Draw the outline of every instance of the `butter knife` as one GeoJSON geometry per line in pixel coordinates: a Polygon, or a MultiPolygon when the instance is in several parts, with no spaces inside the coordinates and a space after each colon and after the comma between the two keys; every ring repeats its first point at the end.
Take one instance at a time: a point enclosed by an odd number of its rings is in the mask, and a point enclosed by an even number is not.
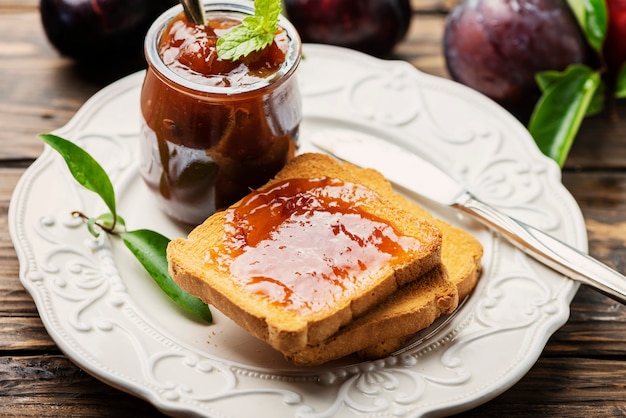
{"type": "Polygon", "coordinates": [[[470,215],[488,227],[497,231],[515,246],[527,254],[563,275],[592,287],[621,303],[626,304],[626,277],[583,252],[540,230],[509,216],[480,200],[440,169],[417,155],[392,143],[362,132],[340,129],[329,129],[313,133],[309,139],[317,147],[340,159],[362,167],[373,168],[382,173],[390,182],[440,204],[450,206],[470,215]]]}

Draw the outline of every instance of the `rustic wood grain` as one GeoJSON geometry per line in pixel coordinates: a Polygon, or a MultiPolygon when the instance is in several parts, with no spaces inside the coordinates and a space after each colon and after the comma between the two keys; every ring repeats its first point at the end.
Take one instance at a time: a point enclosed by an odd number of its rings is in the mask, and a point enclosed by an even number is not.
{"type": "Polygon", "coordinates": [[[0,14],[11,14],[28,12],[29,13],[36,13],[39,4],[38,0],[0,0],[0,14]]]}
{"type": "Polygon", "coordinates": [[[86,100],[96,92],[117,79],[144,68],[145,64],[143,58],[121,62],[106,61],[99,63],[79,64],[72,60],[61,56],[49,43],[42,28],[38,12],[29,9],[28,12],[0,13],[0,85],[2,89],[0,99],[0,160],[11,160],[34,159],[40,154],[43,147],[41,143],[36,137],[37,133],[49,132],[65,125],[86,100]]]}
{"type": "MultiPolygon", "coordinates": [[[[4,168],[0,162],[0,319],[17,315],[37,316],[37,312],[31,298],[21,285],[18,279],[19,266],[13,244],[9,234],[8,223],[8,209],[11,195],[13,190],[24,170],[23,168],[4,168]]],[[[4,335],[4,327],[0,326],[0,335],[4,335]]],[[[2,344],[0,341],[0,348],[2,344]]]]}
{"type": "Polygon", "coordinates": [[[624,169],[626,165],[626,105],[622,99],[615,106],[614,113],[606,111],[599,115],[585,119],[577,136],[565,165],[565,169],[579,170],[583,169],[594,170],[601,170],[624,169]]]}
{"type": "Polygon", "coordinates": [[[626,269],[626,219],[624,215],[626,211],[626,171],[620,169],[616,171],[605,169],[586,171],[568,171],[563,174],[563,184],[572,193],[580,207],[586,220],[586,225],[588,232],[589,252],[601,261],[622,272],[626,269]]]}
{"type": "Polygon", "coordinates": [[[18,315],[18,311],[12,311],[10,316],[4,312],[0,312],[0,352],[17,352],[21,351],[28,352],[39,352],[43,353],[58,352],[58,348],[54,342],[45,330],[40,318],[36,315],[27,316],[27,313],[18,315]]]}
{"type": "Polygon", "coordinates": [[[77,367],[63,356],[58,355],[40,356],[0,357],[0,416],[31,417],[112,417],[147,416],[154,417],[162,415],[152,406],[146,402],[112,388],[98,381],[77,367]]]}
{"type": "Polygon", "coordinates": [[[564,358],[541,358],[537,364],[515,387],[489,403],[462,414],[465,417],[474,417],[495,416],[494,411],[499,413],[501,417],[590,417],[617,417],[626,414],[623,393],[626,377],[623,372],[626,363],[622,361],[599,360],[574,357],[564,358]]]}
{"type": "MultiPolygon", "coordinates": [[[[44,416],[109,417],[162,415],[147,402],[119,391],[93,378],[62,354],[44,328],[32,299],[19,282],[19,264],[9,235],[8,208],[13,189],[29,164],[39,156],[43,147],[35,134],[52,131],[64,125],[90,96],[114,80],[143,67],[143,60],[113,65],[79,65],[70,59],[61,57],[48,42],[40,24],[37,0],[0,0],[0,416],[40,417],[44,416]]],[[[626,416],[626,307],[583,285],[574,299],[569,321],[551,337],[536,365],[514,386],[490,402],[459,415],[467,417],[542,417],[626,416]]],[[[589,253],[624,273],[626,261],[626,104],[618,102],[615,110],[585,120],[563,170],[563,182],[581,207],[589,237],[589,253]]],[[[421,71],[448,78],[441,43],[447,13],[459,0],[412,0],[413,19],[408,36],[387,59],[405,59],[421,71]]]]}
{"type": "Polygon", "coordinates": [[[460,3],[460,0],[411,0],[412,9],[414,13],[427,14],[446,14],[455,6],[460,3]]]}
{"type": "Polygon", "coordinates": [[[445,15],[416,15],[413,20],[406,40],[395,48],[390,58],[404,60],[413,64],[417,69],[426,73],[449,78],[448,72],[445,68],[445,64],[442,53],[441,36],[442,38],[445,19],[445,15]]]}

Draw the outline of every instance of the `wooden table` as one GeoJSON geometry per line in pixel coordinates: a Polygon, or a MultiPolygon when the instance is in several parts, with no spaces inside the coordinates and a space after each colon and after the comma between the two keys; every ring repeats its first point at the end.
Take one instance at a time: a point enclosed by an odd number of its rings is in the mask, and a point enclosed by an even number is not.
{"type": "MultiPolygon", "coordinates": [[[[64,125],[90,96],[109,83],[141,67],[142,61],[112,69],[76,65],[72,60],[60,57],[48,42],[41,27],[36,0],[0,0],[0,416],[159,416],[158,412],[148,403],[103,384],[81,370],[59,351],[43,327],[32,299],[19,282],[18,261],[8,232],[7,213],[12,192],[19,178],[42,151],[42,143],[34,135],[51,131],[64,125]]],[[[571,318],[550,340],[537,363],[519,383],[499,397],[464,414],[464,416],[622,416],[626,414],[626,310],[623,306],[589,288],[581,287],[571,306],[571,318]]],[[[585,121],[563,172],[563,182],[576,199],[585,216],[591,254],[621,272],[626,269],[626,107],[626,101],[617,105],[617,119],[604,114],[585,121]]],[[[408,38],[396,49],[396,58],[406,59],[425,72],[447,77],[440,44],[446,12],[454,3],[435,0],[414,0],[414,19],[408,38]]]]}

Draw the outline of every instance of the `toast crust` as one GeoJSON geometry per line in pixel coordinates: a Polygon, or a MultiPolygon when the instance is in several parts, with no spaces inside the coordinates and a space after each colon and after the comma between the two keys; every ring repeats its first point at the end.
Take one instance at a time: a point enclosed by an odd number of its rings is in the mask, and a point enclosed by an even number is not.
{"type": "Polygon", "coordinates": [[[417,280],[402,287],[381,304],[370,311],[367,315],[354,320],[324,342],[294,353],[286,355],[287,359],[296,365],[307,366],[315,366],[356,352],[371,345],[372,341],[378,341],[383,342],[403,338],[408,331],[414,333],[429,326],[442,315],[451,313],[458,305],[458,297],[457,288],[447,278],[446,268],[441,264],[417,280]]]}
{"type": "MultiPolygon", "coordinates": [[[[324,177],[364,186],[376,193],[377,198],[366,205],[365,210],[386,221],[404,235],[416,238],[422,243],[421,248],[410,260],[393,268],[386,267],[359,287],[357,292],[336,301],[333,306],[305,315],[265,299],[236,284],[217,266],[211,264],[209,254],[212,248],[219,246],[225,234],[228,211],[216,213],[191,232],[187,239],[175,239],[170,242],[167,253],[171,277],[183,288],[221,311],[253,335],[269,344],[286,355],[297,352],[328,339],[342,327],[347,325],[390,296],[400,287],[410,283],[439,265],[441,260],[441,231],[431,223],[412,214],[377,191],[391,189],[390,183],[378,173],[342,163],[322,154],[302,154],[290,162],[276,177],[260,190],[268,190],[273,186],[292,179],[315,179],[324,177]]],[[[232,207],[242,205],[241,200],[232,207]]]]}

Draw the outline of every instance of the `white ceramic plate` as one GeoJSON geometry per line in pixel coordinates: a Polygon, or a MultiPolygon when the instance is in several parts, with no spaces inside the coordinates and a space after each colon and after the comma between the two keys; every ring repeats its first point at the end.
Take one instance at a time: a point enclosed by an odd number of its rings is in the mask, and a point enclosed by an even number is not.
{"type": "MultiPolygon", "coordinates": [[[[15,189],[9,212],[10,229],[20,261],[20,280],[32,295],[48,332],[59,346],[75,363],[106,383],[148,400],[167,414],[218,417],[408,417],[451,414],[477,406],[509,388],[531,368],[551,334],[567,320],[577,285],[535,262],[477,224],[441,207],[429,207],[440,217],[471,231],[485,246],[484,271],[476,291],[450,319],[416,337],[414,344],[391,358],[361,363],[351,357],[319,368],[296,368],[214,310],[215,323],[208,326],[184,314],[162,294],[120,242],[91,238],[84,225],[69,215],[75,209],[94,216],[106,211],[98,197],[75,184],[59,156],[46,147],[41,157],[29,168],[15,189]]],[[[361,130],[382,136],[428,158],[468,186],[477,196],[526,222],[544,230],[585,251],[586,245],[585,225],[579,209],[561,183],[559,167],[541,155],[523,127],[505,111],[473,91],[449,81],[422,74],[408,63],[383,61],[336,47],[307,45],[299,76],[304,98],[303,151],[315,149],[306,140],[313,131],[333,127],[361,130]]],[[[137,173],[137,146],[140,122],[139,97],[143,72],[116,82],[90,99],[68,125],[56,132],[86,148],[110,173],[116,188],[119,210],[130,228],[151,228],[172,237],[187,234],[158,211],[137,173]]]]}

